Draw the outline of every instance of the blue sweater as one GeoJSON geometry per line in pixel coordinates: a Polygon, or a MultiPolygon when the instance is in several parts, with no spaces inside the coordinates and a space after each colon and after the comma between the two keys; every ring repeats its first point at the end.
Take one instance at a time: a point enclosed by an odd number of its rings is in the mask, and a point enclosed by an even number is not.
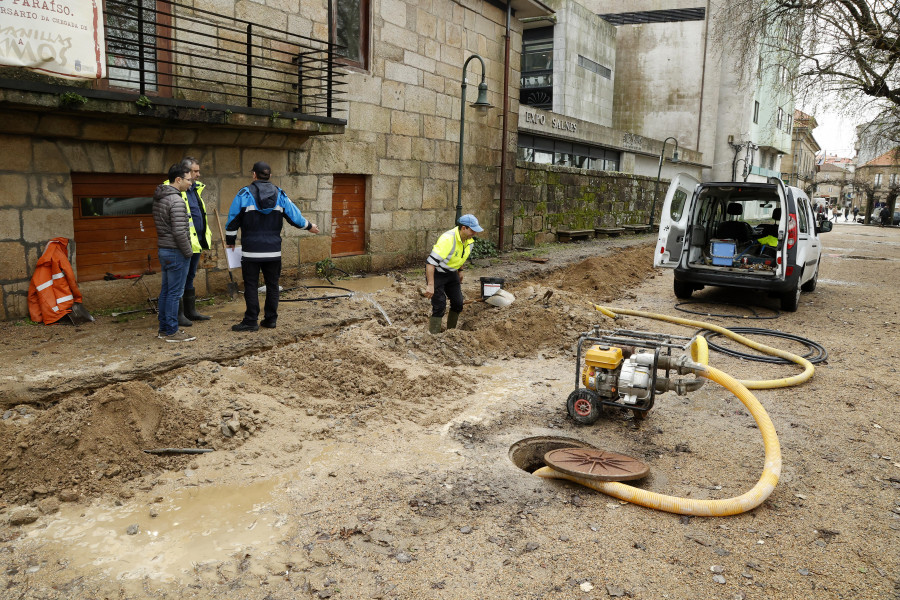
{"type": "Polygon", "coordinates": [[[294,227],[310,230],[311,224],[287,196],[284,191],[267,181],[255,181],[250,185],[241,189],[232,202],[226,226],[226,245],[235,245],[238,230],[241,229],[242,260],[259,262],[281,260],[281,232],[284,220],[294,227]]]}

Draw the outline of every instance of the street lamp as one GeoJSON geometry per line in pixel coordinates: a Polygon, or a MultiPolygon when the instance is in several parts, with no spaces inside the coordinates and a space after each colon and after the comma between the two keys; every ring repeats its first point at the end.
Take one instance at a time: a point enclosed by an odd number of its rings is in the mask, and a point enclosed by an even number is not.
{"type": "Polygon", "coordinates": [[[485,82],[485,65],[483,60],[478,54],[473,54],[465,61],[462,72],[461,93],[461,105],[459,135],[459,152],[458,175],[457,197],[456,214],[455,221],[457,225],[462,213],[462,202],[461,198],[463,179],[464,126],[465,122],[466,89],[467,85],[466,76],[466,71],[469,64],[472,60],[477,58],[482,67],[482,72],[481,81],[478,87],[478,94],[477,99],[471,106],[483,112],[492,107],[487,98],[487,86],[485,82]]]}
{"type": "Polygon", "coordinates": [[[657,178],[655,184],[654,195],[651,208],[649,225],[652,230],[655,213],[655,208],[657,201],[659,190],[659,186],[661,174],[661,170],[664,160],[665,151],[666,145],[669,140],[673,140],[675,144],[673,155],[671,162],[676,163],[678,162],[678,142],[676,138],[670,136],[664,140],[659,159],[659,165],[657,178]]]}

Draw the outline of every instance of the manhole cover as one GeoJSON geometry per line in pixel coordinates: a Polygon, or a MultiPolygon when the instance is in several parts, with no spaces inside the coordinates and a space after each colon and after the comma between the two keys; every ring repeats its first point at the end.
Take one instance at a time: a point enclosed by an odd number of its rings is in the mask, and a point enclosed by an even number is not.
{"type": "Polygon", "coordinates": [[[645,477],[649,472],[649,467],[640,461],[625,455],[589,448],[561,448],[545,453],[544,458],[547,465],[560,472],[579,477],[601,481],[623,481],[639,479],[645,477]]]}

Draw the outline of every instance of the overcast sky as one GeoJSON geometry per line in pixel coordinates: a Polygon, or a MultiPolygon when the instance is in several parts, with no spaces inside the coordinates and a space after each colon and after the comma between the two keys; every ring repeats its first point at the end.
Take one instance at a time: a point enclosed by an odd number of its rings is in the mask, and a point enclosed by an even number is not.
{"type": "Polygon", "coordinates": [[[824,152],[830,155],[837,155],[841,157],[851,158],[855,156],[854,144],[856,136],[855,127],[858,123],[854,120],[850,120],[839,114],[821,111],[815,114],[819,126],[812,131],[814,137],[824,152]]]}

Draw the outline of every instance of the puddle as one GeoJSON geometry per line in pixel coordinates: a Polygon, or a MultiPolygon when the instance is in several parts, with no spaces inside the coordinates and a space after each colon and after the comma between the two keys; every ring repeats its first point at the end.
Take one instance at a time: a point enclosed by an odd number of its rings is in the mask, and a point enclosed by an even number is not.
{"type": "Polygon", "coordinates": [[[146,504],[131,504],[120,507],[96,506],[66,506],[43,528],[33,530],[27,535],[30,540],[45,543],[68,557],[69,565],[76,568],[98,568],[116,580],[132,580],[147,577],[163,581],[181,580],[197,564],[227,560],[236,552],[244,548],[271,545],[285,536],[279,529],[288,523],[287,516],[274,505],[273,491],[280,481],[276,479],[243,486],[214,486],[181,489],[166,496],[162,502],[146,504]],[[128,536],[126,532],[131,525],[139,526],[138,534],[128,536]],[[150,517],[151,509],[159,513],[157,517],[150,517]]]}
{"type": "MultiPolygon", "coordinates": [[[[352,277],[343,279],[332,277],[331,281],[335,287],[348,289],[355,293],[361,294],[378,292],[383,289],[391,286],[394,282],[394,278],[384,275],[364,277],[352,277]]],[[[307,279],[299,282],[295,285],[310,286],[329,286],[328,281],[321,279],[307,279]]],[[[324,288],[317,288],[322,292],[327,292],[328,290],[324,288]]]]}

